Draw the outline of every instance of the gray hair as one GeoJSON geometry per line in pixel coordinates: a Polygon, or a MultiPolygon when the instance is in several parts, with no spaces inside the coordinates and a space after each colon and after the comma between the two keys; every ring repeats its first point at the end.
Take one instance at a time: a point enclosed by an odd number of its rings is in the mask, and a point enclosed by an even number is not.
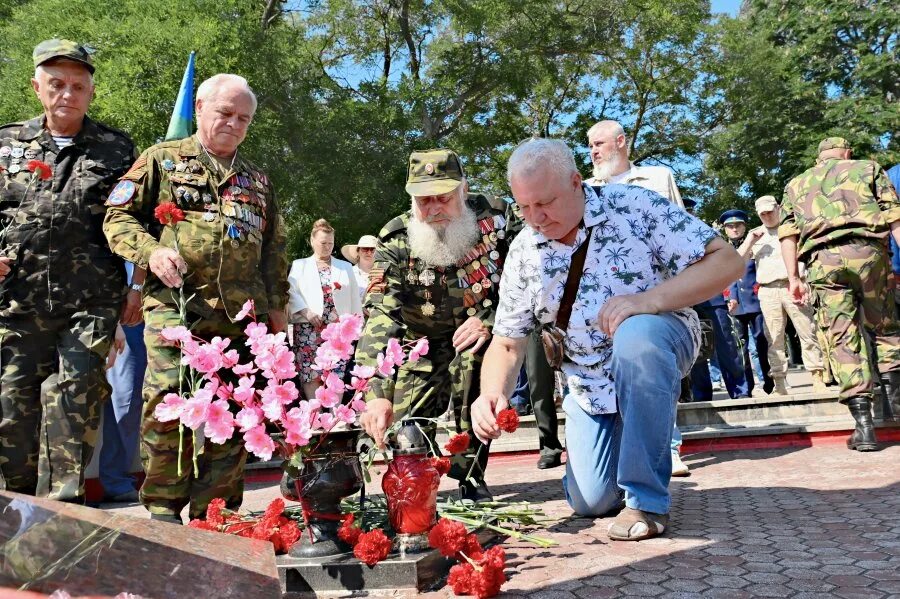
{"type": "Polygon", "coordinates": [[[253,112],[255,113],[257,106],[257,99],[255,94],[245,78],[241,76],[233,74],[220,73],[213,76],[202,82],[197,89],[196,99],[206,101],[215,97],[219,90],[224,87],[233,86],[240,88],[243,91],[252,99],[253,112]]]}
{"type": "Polygon", "coordinates": [[[618,121],[612,120],[604,120],[596,123],[587,131],[587,136],[588,140],[597,133],[602,130],[610,131],[616,138],[620,135],[625,135],[624,129],[618,121]]]}
{"type": "Polygon", "coordinates": [[[544,165],[554,172],[561,176],[567,176],[578,171],[572,151],[564,141],[558,139],[542,138],[535,138],[523,142],[516,147],[509,159],[507,170],[507,178],[510,183],[514,176],[531,175],[544,165]]]}
{"type": "MultiPolygon", "coordinates": [[[[34,79],[39,79],[40,73],[46,72],[44,65],[40,65],[35,68],[34,79]]],[[[94,84],[94,75],[89,69],[85,68],[89,75],[90,80],[92,85],[94,84]]],[[[79,64],[83,64],[76,61],[69,61],[71,62],[75,62],[79,64]]]]}

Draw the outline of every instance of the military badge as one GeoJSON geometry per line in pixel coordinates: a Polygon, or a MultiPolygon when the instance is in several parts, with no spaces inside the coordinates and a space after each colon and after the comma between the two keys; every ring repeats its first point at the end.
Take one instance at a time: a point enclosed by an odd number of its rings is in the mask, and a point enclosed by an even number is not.
{"type": "Polygon", "coordinates": [[[168,172],[174,171],[175,169],[175,164],[173,160],[167,158],[162,161],[161,165],[164,170],[168,172]]]}
{"type": "Polygon", "coordinates": [[[122,180],[115,187],[110,194],[107,201],[108,205],[115,206],[121,206],[127,204],[132,200],[136,187],[133,181],[127,180],[122,180]]]}
{"type": "Polygon", "coordinates": [[[8,146],[2,146],[4,147],[0,147],[0,158],[5,158],[11,155],[11,148],[8,146]]]}
{"type": "Polygon", "coordinates": [[[431,163],[427,163],[425,166],[425,171],[427,175],[431,175],[434,173],[435,169],[434,165],[431,163]]]}

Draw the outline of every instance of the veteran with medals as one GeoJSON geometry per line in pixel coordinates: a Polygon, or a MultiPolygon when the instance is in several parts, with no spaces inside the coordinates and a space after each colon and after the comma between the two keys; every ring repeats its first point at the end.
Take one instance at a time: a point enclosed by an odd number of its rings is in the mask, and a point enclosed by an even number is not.
{"type": "Polygon", "coordinates": [[[232,322],[246,300],[252,298],[259,319],[267,319],[272,332],[283,331],[286,323],[287,269],[284,228],[269,178],[238,151],[258,104],[244,77],[220,73],[199,85],[196,99],[197,133],[182,140],[165,142],[146,149],[110,196],[104,230],[114,253],[150,271],[143,293],[148,367],[144,384],[144,413],[141,433],[143,463],[146,476],[139,497],[154,519],[181,523],[181,509],[190,504],[190,518],[201,518],[212,498],[222,497],[231,510],[240,506],[243,492],[243,470],[247,453],[237,437],[219,445],[206,441],[198,459],[199,473],[195,476],[191,462],[193,451],[191,434],[179,438],[178,421],[161,423],[154,418],[154,409],[168,392],[179,392],[179,350],[161,340],[160,330],[181,323],[176,300],[180,286],[187,303],[187,324],[194,335],[207,339],[218,336],[231,338],[231,346],[242,352],[244,323],[232,322]],[[184,212],[184,221],[165,226],[153,217],[156,207],[172,203],[184,212]]]}
{"type": "Polygon", "coordinates": [[[507,222],[502,211],[492,207],[484,196],[468,193],[468,186],[458,155],[449,149],[414,152],[410,157],[406,190],[411,195],[411,210],[385,224],[380,233],[365,300],[368,319],[356,353],[356,363],[377,367],[377,358],[392,337],[406,343],[426,336],[430,350],[416,362],[404,364],[392,379],[373,378],[361,424],[378,445],[382,447],[386,430],[394,421],[407,417],[438,417],[452,404],[457,430],[470,435],[468,452],[453,458],[450,476],[460,481],[460,497],[477,501],[491,498],[483,479],[488,452],[486,447],[478,453],[478,464],[472,465],[480,443],[470,432],[468,409],[470,401],[479,395],[480,363],[493,323],[502,264],[507,250],[507,222]]]}

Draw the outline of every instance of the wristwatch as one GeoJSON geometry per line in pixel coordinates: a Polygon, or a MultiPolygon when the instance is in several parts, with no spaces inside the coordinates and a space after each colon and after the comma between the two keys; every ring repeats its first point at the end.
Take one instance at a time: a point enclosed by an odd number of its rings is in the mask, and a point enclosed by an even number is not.
{"type": "Polygon", "coordinates": [[[132,283],[128,286],[131,291],[141,292],[142,291],[144,284],[132,283]]]}

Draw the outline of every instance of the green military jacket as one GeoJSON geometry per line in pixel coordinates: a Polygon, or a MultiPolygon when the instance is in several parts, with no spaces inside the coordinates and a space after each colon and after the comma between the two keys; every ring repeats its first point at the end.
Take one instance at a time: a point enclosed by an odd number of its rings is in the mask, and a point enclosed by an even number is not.
{"type": "MultiPolygon", "coordinates": [[[[258,315],[285,307],[288,291],[284,225],[276,203],[273,187],[266,175],[238,153],[233,167],[227,172],[207,156],[195,135],[182,140],[163,142],[144,151],[110,196],[104,229],[113,252],[146,269],[153,251],[161,247],[176,248],[187,264],[184,287],[185,297],[193,297],[188,309],[202,316],[211,314],[210,310],[221,309],[232,319],[247,299],[253,298],[258,315]],[[162,226],[154,215],[155,208],[166,203],[175,203],[184,213],[186,219],[174,226],[162,226]]],[[[144,291],[144,308],[162,304],[174,304],[174,293],[152,274],[147,280],[144,291]]]]}
{"type": "Polygon", "coordinates": [[[368,317],[356,354],[356,363],[377,367],[377,355],[385,350],[388,340],[393,337],[402,343],[427,337],[430,347],[428,355],[399,369],[393,379],[372,378],[368,400],[380,397],[392,399],[399,380],[404,378],[407,368],[420,372],[447,369],[455,353],[452,347],[452,335],[469,317],[476,316],[489,327],[493,326],[502,266],[508,249],[508,224],[503,211],[493,208],[484,196],[471,194],[466,202],[476,213],[481,236],[472,251],[455,265],[443,268],[428,267],[424,262],[411,256],[408,241],[407,227],[411,214],[407,212],[387,223],[380,232],[373,267],[370,272],[365,307],[368,317]]]}
{"type": "Polygon", "coordinates": [[[118,304],[124,296],[125,284],[122,262],[109,251],[102,230],[107,195],[135,158],[135,148],[129,137],[123,133],[87,118],[72,144],[60,150],[45,126],[45,116],[0,127],[0,239],[0,252],[11,259],[12,272],[0,286],[0,316],[32,314],[36,311],[79,310],[92,306],[118,304]],[[31,160],[43,161],[50,167],[51,177],[44,181],[27,168],[31,160]]]}
{"type": "Polygon", "coordinates": [[[798,257],[801,261],[817,250],[838,243],[848,243],[855,239],[871,239],[885,243],[890,231],[890,223],[900,220],[900,201],[885,172],[879,164],[873,161],[853,160],[842,160],[834,158],[822,161],[790,181],[786,187],[781,207],[781,224],[778,230],[779,238],[799,236],[798,257]]]}

